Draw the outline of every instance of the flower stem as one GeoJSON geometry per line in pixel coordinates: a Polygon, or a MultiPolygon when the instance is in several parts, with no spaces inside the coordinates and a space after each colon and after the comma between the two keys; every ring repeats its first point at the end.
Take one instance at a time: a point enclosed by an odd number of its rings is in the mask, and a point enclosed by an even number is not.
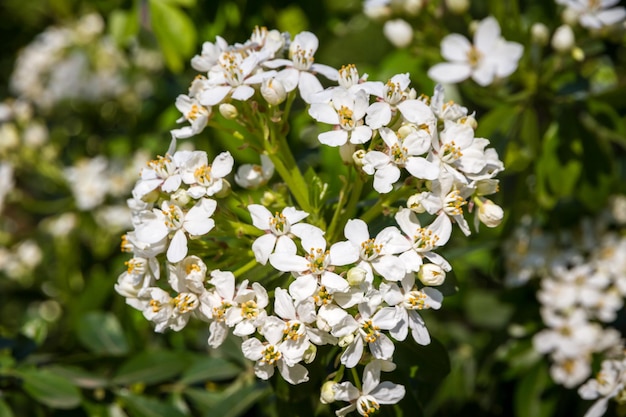
{"type": "Polygon", "coordinates": [[[233,272],[233,275],[237,278],[239,277],[253,268],[257,263],[256,259],[251,259],[250,261],[233,272]]]}

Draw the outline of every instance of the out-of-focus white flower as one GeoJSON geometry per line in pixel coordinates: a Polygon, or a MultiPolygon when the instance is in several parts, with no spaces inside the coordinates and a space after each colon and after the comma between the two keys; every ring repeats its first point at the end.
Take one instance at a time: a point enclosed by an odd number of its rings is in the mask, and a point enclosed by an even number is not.
{"type": "Polygon", "coordinates": [[[573,31],[571,26],[565,24],[558,27],[555,31],[552,37],[551,45],[557,52],[561,53],[565,53],[571,51],[575,44],[575,39],[573,31]]]}
{"type": "Polygon", "coordinates": [[[618,23],[626,18],[626,8],[622,7],[615,7],[619,2],[619,0],[599,0],[595,1],[585,0],[556,0],[556,3],[566,6],[566,10],[571,10],[576,15],[581,26],[590,29],[598,29],[618,23]]]}
{"type": "Polygon", "coordinates": [[[540,22],[535,22],[531,27],[531,37],[532,41],[542,46],[548,44],[550,37],[550,33],[548,27],[544,24],[540,22]]]}
{"type": "Polygon", "coordinates": [[[240,186],[247,189],[255,189],[265,184],[270,180],[274,173],[274,166],[269,157],[264,154],[260,156],[261,165],[255,164],[244,164],[239,167],[235,176],[235,183],[240,186]]]}
{"type": "Polygon", "coordinates": [[[14,187],[14,179],[13,174],[14,172],[13,167],[10,163],[6,162],[0,162],[0,214],[4,208],[4,204],[6,197],[11,191],[14,187]]]}
{"type": "Polygon", "coordinates": [[[468,10],[470,5],[470,1],[468,0],[446,0],[445,2],[447,10],[455,14],[459,14],[459,15],[464,13],[468,10]]]}
{"type": "Polygon", "coordinates": [[[621,360],[609,359],[603,361],[600,370],[594,379],[590,379],[578,389],[579,394],[583,399],[590,400],[597,400],[586,413],[584,417],[601,417],[606,412],[609,400],[615,397],[624,390],[624,386],[626,382],[626,360],[621,360]]]}
{"type": "Polygon", "coordinates": [[[497,79],[509,76],[517,69],[518,62],[523,53],[523,46],[519,43],[507,41],[501,37],[500,27],[496,19],[492,17],[488,17],[479,23],[473,38],[473,44],[464,36],[457,34],[448,34],[441,42],[441,55],[450,62],[437,64],[429,69],[428,73],[429,77],[438,82],[445,83],[458,83],[470,77],[481,86],[488,86],[497,79]]]}
{"type": "Polygon", "coordinates": [[[410,45],[413,40],[413,28],[409,23],[402,19],[395,19],[385,22],[383,29],[383,33],[388,40],[397,48],[404,48],[410,45]]]}
{"type": "Polygon", "coordinates": [[[107,176],[108,160],[103,156],[99,156],[92,159],[84,159],[80,161],[72,167],[65,168],[65,176],[68,181],[77,206],[81,210],[90,210],[98,206],[103,203],[109,190],[109,184],[106,180],[107,176]]]}
{"type": "Polygon", "coordinates": [[[368,363],[365,367],[364,371],[362,388],[359,390],[351,382],[344,382],[334,385],[334,397],[335,401],[345,401],[351,404],[336,411],[337,416],[342,417],[355,410],[364,417],[368,417],[372,415],[380,408],[380,404],[396,404],[405,396],[405,390],[404,386],[386,381],[380,383],[380,374],[382,370],[387,372],[395,370],[395,364],[389,361],[376,359],[368,363]]]}

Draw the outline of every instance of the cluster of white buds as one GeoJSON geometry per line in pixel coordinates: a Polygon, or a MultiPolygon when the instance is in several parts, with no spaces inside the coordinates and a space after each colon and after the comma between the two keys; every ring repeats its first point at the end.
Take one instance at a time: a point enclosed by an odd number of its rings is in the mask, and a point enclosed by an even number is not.
{"type": "MultiPolygon", "coordinates": [[[[172,131],[173,141],[167,154],[147,164],[130,200],[134,230],[124,236],[122,248],[133,255],[114,288],[156,325],[156,331],[181,330],[192,316],[209,323],[209,346],[219,347],[229,334],[242,338],[242,355],[254,362],[256,376],[268,380],[276,371],[291,384],[305,383],[318,346],[331,344],[341,348],[334,361],[343,368],[363,367],[363,382],[331,380],[322,387],[321,402],[345,401],[350,404],[336,411],[340,417],[354,410],[367,417],[383,404],[396,404],[405,394],[404,386],[380,381],[380,371],[392,371],[395,343],[410,338],[424,346],[432,340],[420,311],[440,308],[444,295],[435,287],[443,284],[452,265],[437,251],[449,241],[455,223],[466,234],[470,234],[463,207],[476,208],[476,222],[495,227],[502,218],[502,210],[484,196],[497,192],[496,176],[504,167],[487,139],[473,137],[477,121],[462,106],[444,100],[443,88],[438,86],[433,97],[419,96],[410,87],[409,74],[398,74],[386,82],[366,81],[351,64],[338,70],[315,62],[318,39],[308,31],[293,37],[257,27],[247,42],[230,46],[222,39],[204,44],[202,52],[191,61],[194,68],[205,73],[195,78],[187,94],[177,97],[176,105],[189,125],[172,131]],[[291,104],[299,94],[313,119],[333,126],[319,135],[320,145],[337,148],[337,153],[352,154],[346,167],[352,180],[330,214],[310,203],[308,188],[291,153],[284,130],[291,104]],[[229,152],[220,153],[210,165],[204,151],[175,151],[177,139],[193,136],[220,120],[217,114],[243,127],[235,135],[260,154],[262,166],[241,165],[236,171],[234,189],[227,180],[236,162],[229,152]],[[269,185],[274,167],[291,194],[279,199],[269,185]],[[358,202],[369,194],[386,201],[387,217],[380,203],[363,212],[358,202]],[[338,84],[324,89],[316,76],[320,73],[338,84]],[[220,245],[220,237],[234,243],[231,249],[220,245]],[[381,219],[385,226],[374,225],[373,219],[381,219]]],[[[329,190],[323,185],[320,198],[329,190]]]]}

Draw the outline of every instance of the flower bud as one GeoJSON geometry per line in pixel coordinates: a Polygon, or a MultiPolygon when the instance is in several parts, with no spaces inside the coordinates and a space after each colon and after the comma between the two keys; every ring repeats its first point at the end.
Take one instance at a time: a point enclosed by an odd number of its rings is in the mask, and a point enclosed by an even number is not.
{"type": "Polygon", "coordinates": [[[479,207],[478,212],[478,217],[480,221],[488,227],[492,228],[498,226],[501,222],[503,218],[504,213],[502,208],[494,203],[490,199],[485,199],[479,207]]]}
{"type": "Polygon", "coordinates": [[[430,262],[425,264],[421,265],[418,275],[419,280],[425,285],[430,286],[438,286],[442,284],[445,280],[446,274],[444,270],[439,266],[430,262]]]}
{"type": "Polygon", "coordinates": [[[323,384],[321,389],[320,398],[320,402],[323,404],[327,404],[331,403],[335,401],[335,386],[338,384],[334,381],[328,381],[323,384]]]}
{"type": "Polygon", "coordinates": [[[316,319],[316,326],[320,331],[324,332],[328,332],[332,331],[330,326],[325,319],[318,315],[316,319]]]}
{"type": "Polygon", "coordinates": [[[531,25],[531,38],[533,42],[539,45],[543,46],[548,44],[550,36],[549,30],[547,26],[542,23],[538,22],[531,25]]]}
{"type": "Polygon", "coordinates": [[[356,147],[357,146],[349,142],[348,142],[343,145],[340,146],[339,149],[340,156],[345,165],[349,165],[353,163],[354,163],[353,155],[354,155],[356,147]]]}
{"type": "Polygon", "coordinates": [[[229,103],[223,103],[219,105],[219,111],[222,116],[227,119],[231,120],[237,118],[239,114],[237,108],[233,105],[229,103]]]}
{"type": "Polygon", "coordinates": [[[307,364],[308,364],[312,363],[315,359],[317,351],[317,346],[313,344],[310,344],[308,348],[306,350],[303,355],[303,361],[307,364]]]}
{"type": "Polygon", "coordinates": [[[468,116],[461,118],[460,121],[461,124],[469,126],[474,130],[476,130],[478,126],[478,124],[474,116],[472,115],[468,115],[468,116]]]}
{"type": "Polygon", "coordinates": [[[405,10],[407,14],[414,16],[418,15],[420,11],[424,5],[424,0],[404,0],[403,3],[404,10],[405,10]]]}
{"type": "Polygon", "coordinates": [[[271,105],[278,105],[284,101],[287,97],[287,93],[285,88],[282,82],[274,78],[270,78],[270,79],[263,81],[260,89],[262,95],[267,102],[271,105]]]}
{"type": "Polygon", "coordinates": [[[574,47],[575,41],[574,34],[572,28],[568,25],[562,25],[557,28],[553,35],[552,39],[551,44],[555,51],[560,53],[564,53],[570,51],[574,47]]]}
{"type": "Polygon", "coordinates": [[[413,29],[409,23],[401,19],[396,19],[394,20],[390,20],[386,22],[383,28],[383,32],[385,36],[395,47],[399,48],[403,48],[408,46],[412,43],[413,39],[413,29]]]}
{"type": "Polygon", "coordinates": [[[469,8],[470,4],[469,5],[469,0],[446,0],[445,3],[446,6],[449,11],[454,14],[460,15],[466,12],[469,8]]]}
{"type": "Polygon", "coordinates": [[[365,281],[367,273],[363,268],[357,267],[352,267],[347,273],[347,280],[350,286],[357,286],[361,284],[365,281]]]}
{"type": "Polygon", "coordinates": [[[339,347],[345,347],[351,344],[354,340],[354,334],[351,333],[339,339],[338,344],[339,347]]]}
{"type": "Polygon", "coordinates": [[[485,179],[477,181],[475,185],[476,189],[476,195],[481,196],[493,194],[499,191],[499,180],[495,179],[485,179]]]}
{"type": "Polygon", "coordinates": [[[366,151],[362,149],[360,149],[353,153],[352,157],[355,164],[355,165],[360,166],[364,165],[363,164],[363,160],[366,154],[366,151]]]}
{"type": "Polygon", "coordinates": [[[188,204],[190,200],[190,196],[188,194],[186,190],[181,188],[182,189],[179,189],[171,195],[170,200],[174,202],[178,205],[182,207],[188,204]]]}
{"type": "Polygon", "coordinates": [[[579,12],[572,8],[568,7],[566,7],[563,11],[561,15],[561,18],[563,22],[567,25],[571,26],[575,26],[578,22],[580,17],[580,12],[579,12]]]}
{"type": "Polygon", "coordinates": [[[407,208],[408,208],[416,213],[424,213],[425,209],[422,203],[423,196],[422,193],[418,193],[413,195],[408,198],[407,203],[407,208]]]}

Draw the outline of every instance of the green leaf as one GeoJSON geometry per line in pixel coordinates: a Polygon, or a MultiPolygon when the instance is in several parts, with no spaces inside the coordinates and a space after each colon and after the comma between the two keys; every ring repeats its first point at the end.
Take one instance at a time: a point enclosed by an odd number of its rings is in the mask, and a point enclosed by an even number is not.
{"type": "Polygon", "coordinates": [[[93,374],[78,367],[67,366],[53,365],[46,368],[49,372],[64,378],[70,381],[75,385],[82,388],[90,389],[103,388],[108,386],[109,382],[107,378],[103,376],[93,374]]]}
{"type": "Polygon", "coordinates": [[[120,45],[125,45],[138,34],[140,26],[139,25],[139,17],[136,9],[125,11],[117,9],[112,11],[109,17],[109,25],[108,23],[109,32],[115,41],[120,45]]]}
{"type": "Polygon", "coordinates": [[[269,392],[269,386],[258,382],[251,385],[248,385],[234,392],[230,395],[222,400],[211,409],[204,414],[207,417],[213,417],[217,416],[224,417],[238,417],[244,413],[269,392]]]}
{"type": "Polygon", "coordinates": [[[127,385],[136,383],[153,384],[168,380],[179,374],[185,369],[188,364],[187,356],[181,353],[168,351],[149,351],[138,354],[122,365],[113,379],[114,384],[127,385]]]}
{"type": "Polygon", "coordinates": [[[104,312],[91,312],[80,318],[78,323],[77,334],[79,341],[87,348],[94,353],[104,355],[110,355],[115,356],[127,354],[129,348],[128,344],[120,324],[117,318],[113,314],[104,312]]]}
{"type": "Polygon", "coordinates": [[[161,417],[165,416],[172,417],[186,417],[183,413],[170,404],[151,398],[127,393],[122,396],[128,409],[130,415],[134,417],[161,417]]]}
{"type": "Polygon", "coordinates": [[[196,0],[158,0],[167,3],[173,6],[190,7],[194,7],[196,4],[196,0]]]}
{"type": "Polygon", "coordinates": [[[151,26],[163,53],[167,66],[174,72],[180,72],[184,67],[183,61],[191,56],[196,46],[196,30],[193,23],[187,15],[179,9],[164,0],[150,0],[151,22],[151,26]]]}
{"type": "Polygon", "coordinates": [[[23,388],[31,397],[49,407],[60,409],[69,409],[77,407],[80,404],[81,398],[80,390],[65,378],[55,374],[45,369],[20,370],[18,374],[23,380],[23,388]]]}
{"type": "Polygon", "coordinates": [[[200,389],[192,388],[186,388],[183,392],[186,397],[194,404],[196,408],[201,409],[211,409],[222,400],[225,396],[225,392],[214,392],[200,389]]]}
{"type": "Polygon", "coordinates": [[[545,362],[539,362],[535,367],[530,370],[520,382],[516,390],[514,399],[515,415],[519,417],[548,417],[554,415],[555,407],[557,402],[555,398],[545,398],[544,393],[548,387],[552,384],[545,362]]]}
{"type": "Polygon", "coordinates": [[[7,403],[4,400],[0,399],[0,417],[14,417],[14,415],[7,403]]]}
{"type": "Polygon", "coordinates": [[[220,358],[205,357],[192,362],[181,378],[180,382],[187,385],[205,381],[220,381],[234,378],[242,372],[243,369],[224,359],[220,358]]]}
{"type": "Polygon", "coordinates": [[[513,312],[513,306],[498,299],[497,294],[476,288],[474,290],[465,294],[465,311],[470,322],[478,326],[494,329],[500,329],[507,325],[513,312]]]}

